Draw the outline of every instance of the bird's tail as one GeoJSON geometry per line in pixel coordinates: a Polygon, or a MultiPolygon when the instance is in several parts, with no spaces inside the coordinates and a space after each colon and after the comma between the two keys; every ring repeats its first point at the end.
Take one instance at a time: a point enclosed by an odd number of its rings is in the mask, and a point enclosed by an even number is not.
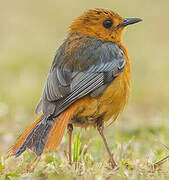
{"type": "Polygon", "coordinates": [[[47,148],[50,151],[54,150],[60,143],[64,134],[64,132],[66,128],[72,112],[72,111],[68,109],[64,112],[62,112],[59,116],[54,119],[45,119],[44,115],[43,114],[32,124],[30,128],[29,128],[20,136],[18,138],[14,144],[9,150],[8,152],[9,156],[14,156],[18,157],[19,156],[28,148],[35,152],[37,156],[41,155],[47,148]]]}

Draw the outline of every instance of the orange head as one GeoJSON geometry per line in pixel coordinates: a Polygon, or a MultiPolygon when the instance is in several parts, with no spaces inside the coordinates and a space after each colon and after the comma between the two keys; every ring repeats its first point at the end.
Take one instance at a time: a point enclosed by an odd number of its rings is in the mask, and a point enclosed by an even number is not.
{"type": "Polygon", "coordinates": [[[70,26],[69,31],[70,34],[75,33],[80,33],[85,35],[89,35],[97,38],[102,40],[116,42],[120,42],[121,40],[122,32],[123,30],[127,25],[136,23],[142,20],[139,18],[126,18],[124,19],[116,13],[110,10],[99,9],[95,9],[93,10],[89,10],[85,12],[80,16],[74,20],[70,26]]]}

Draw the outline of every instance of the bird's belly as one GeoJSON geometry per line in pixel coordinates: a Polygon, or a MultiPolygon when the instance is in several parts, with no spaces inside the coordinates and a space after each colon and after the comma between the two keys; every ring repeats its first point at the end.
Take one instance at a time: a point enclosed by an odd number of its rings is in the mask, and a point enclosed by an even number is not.
{"type": "Polygon", "coordinates": [[[96,126],[98,121],[102,120],[104,123],[108,121],[112,122],[116,120],[119,114],[124,108],[128,101],[129,93],[129,85],[127,80],[126,82],[126,78],[122,78],[121,75],[115,79],[110,85],[103,93],[102,95],[95,98],[88,96],[85,97],[79,100],[75,103],[74,104],[75,109],[72,116],[71,123],[72,123],[76,126],[85,127],[92,126],[96,126]]]}

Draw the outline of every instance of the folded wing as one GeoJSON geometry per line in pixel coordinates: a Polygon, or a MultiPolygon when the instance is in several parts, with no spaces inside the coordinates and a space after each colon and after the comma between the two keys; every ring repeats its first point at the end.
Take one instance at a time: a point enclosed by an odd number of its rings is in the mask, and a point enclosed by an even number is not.
{"type": "Polygon", "coordinates": [[[71,41],[71,37],[68,38],[59,49],[56,55],[54,60],[50,71],[48,75],[47,81],[43,93],[42,98],[38,106],[38,110],[42,108],[43,113],[47,116],[57,116],[66,109],[73,103],[79,99],[87,95],[100,95],[117,76],[121,74],[125,66],[126,60],[123,52],[116,43],[102,41],[92,37],[87,36],[82,39],[76,37],[77,43],[71,41]],[[80,44],[77,42],[81,42],[80,44]]]}

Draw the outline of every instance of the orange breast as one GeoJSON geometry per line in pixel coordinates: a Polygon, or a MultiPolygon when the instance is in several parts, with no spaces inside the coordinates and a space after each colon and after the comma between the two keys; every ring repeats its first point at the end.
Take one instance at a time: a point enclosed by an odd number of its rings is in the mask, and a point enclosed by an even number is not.
{"type": "Polygon", "coordinates": [[[97,119],[103,115],[103,119],[104,123],[108,121],[111,123],[112,122],[117,119],[117,118],[120,113],[124,108],[127,103],[129,98],[130,80],[129,81],[130,74],[129,74],[124,71],[121,75],[114,80],[110,86],[106,89],[102,95],[96,98],[93,98],[89,96],[87,96],[81,99],[73,104],[74,108],[72,120],[71,120],[73,124],[77,126],[86,127],[91,125],[96,127],[96,123],[97,119]]]}

